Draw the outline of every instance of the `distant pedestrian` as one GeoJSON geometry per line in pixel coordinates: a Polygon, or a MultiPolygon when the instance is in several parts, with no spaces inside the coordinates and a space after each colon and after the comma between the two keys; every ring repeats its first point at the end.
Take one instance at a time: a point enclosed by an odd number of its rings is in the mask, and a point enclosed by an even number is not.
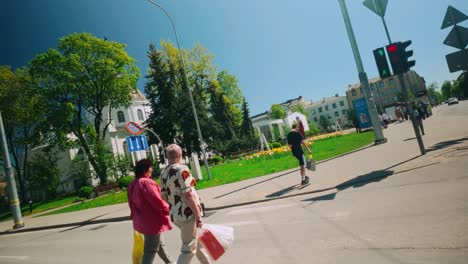
{"type": "Polygon", "coordinates": [[[427,105],[423,102],[421,102],[419,106],[422,111],[423,116],[422,117],[423,121],[424,120],[428,117],[429,117],[428,109],[427,105]]]}
{"type": "Polygon", "coordinates": [[[29,213],[31,214],[33,210],[32,201],[33,200],[29,200],[29,213]]]}
{"type": "Polygon", "coordinates": [[[402,109],[403,115],[406,122],[409,118],[409,114],[408,110],[409,111],[407,107],[405,106],[403,106],[402,109]]]}
{"type": "Polygon", "coordinates": [[[387,112],[383,112],[382,114],[382,118],[385,125],[386,128],[390,122],[390,117],[385,113],[387,112]]]}
{"type": "Polygon", "coordinates": [[[401,109],[400,105],[399,107],[398,105],[395,109],[395,114],[397,118],[398,123],[399,122],[402,122],[404,119],[401,109]]]}
{"type": "Polygon", "coordinates": [[[170,218],[173,223],[179,227],[181,236],[182,243],[181,252],[178,258],[177,264],[190,264],[195,255],[201,264],[206,264],[211,262],[205,252],[201,250],[201,245],[198,241],[197,232],[197,228],[202,227],[202,220],[203,212],[199,196],[195,188],[196,184],[196,180],[191,174],[189,168],[185,165],[180,164],[182,157],[182,149],[176,144],[171,144],[166,148],[166,152],[169,164],[161,174],[162,192],[162,197],[170,204],[170,218]]]}
{"type": "Polygon", "coordinates": [[[153,163],[148,159],[142,159],[136,163],[135,170],[135,178],[128,187],[127,195],[134,229],[144,235],[144,248],[142,264],[148,264],[153,263],[156,252],[165,263],[173,263],[166,249],[162,233],[172,229],[169,218],[169,205],[162,199],[159,186],[154,180],[150,178],[153,170],[153,163]]]}
{"type": "Polygon", "coordinates": [[[297,158],[299,162],[301,178],[301,185],[303,185],[308,184],[310,180],[308,176],[305,175],[305,162],[306,162],[304,154],[302,147],[303,146],[307,149],[310,154],[312,154],[311,150],[308,148],[299,132],[296,124],[292,124],[294,125],[292,126],[293,130],[292,131],[288,133],[287,138],[288,143],[291,149],[293,156],[297,158]]]}
{"type": "Polygon", "coordinates": [[[412,104],[413,108],[413,117],[417,126],[418,126],[422,134],[422,135],[426,135],[425,134],[423,123],[423,119],[422,116],[424,115],[423,110],[413,102],[412,104]]]}

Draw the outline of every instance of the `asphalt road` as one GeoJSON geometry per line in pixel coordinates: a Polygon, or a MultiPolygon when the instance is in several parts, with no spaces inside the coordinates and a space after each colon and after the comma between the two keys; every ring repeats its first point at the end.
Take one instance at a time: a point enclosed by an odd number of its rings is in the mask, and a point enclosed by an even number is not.
{"type": "MultiPolygon", "coordinates": [[[[468,263],[468,148],[460,148],[436,157],[431,165],[397,174],[385,174],[376,181],[352,185],[342,189],[311,195],[301,196],[259,204],[216,211],[204,220],[209,223],[229,225],[235,228],[235,243],[218,263],[404,263],[468,263]]],[[[105,224],[0,236],[0,264],[18,263],[131,263],[132,229],[130,222],[105,224]]],[[[468,116],[467,104],[437,108],[438,114],[453,116],[468,116]]],[[[175,258],[179,248],[178,229],[165,233],[168,250],[175,258]]]]}

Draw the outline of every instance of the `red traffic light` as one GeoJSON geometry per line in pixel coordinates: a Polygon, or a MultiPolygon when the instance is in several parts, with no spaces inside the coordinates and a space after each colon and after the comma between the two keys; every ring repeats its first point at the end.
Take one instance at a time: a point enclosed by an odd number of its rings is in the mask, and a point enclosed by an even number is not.
{"type": "Polygon", "coordinates": [[[387,51],[390,53],[396,52],[397,50],[397,45],[393,44],[387,46],[387,51]]]}

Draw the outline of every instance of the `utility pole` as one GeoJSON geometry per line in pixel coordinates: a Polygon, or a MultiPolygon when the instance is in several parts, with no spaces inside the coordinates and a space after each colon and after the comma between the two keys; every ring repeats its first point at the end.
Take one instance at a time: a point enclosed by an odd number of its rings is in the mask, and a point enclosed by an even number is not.
{"type": "Polygon", "coordinates": [[[370,117],[374,132],[375,136],[375,144],[381,144],[387,141],[383,134],[382,128],[379,120],[374,98],[370,90],[368,78],[363,66],[361,58],[355,37],[350,20],[346,5],[344,0],[338,0],[340,5],[341,10],[346,27],[349,39],[351,45],[357,68],[359,73],[359,77],[364,94],[365,99],[368,106],[370,117]]]}
{"type": "Polygon", "coordinates": [[[5,170],[6,175],[8,192],[9,200],[13,217],[14,223],[13,229],[25,227],[23,222],[20,208],[20,203],[17,192],[16,184],[10,160],[3,123],[2,116],[0,110],[0,143],[2,151],[3,159],[3,163],[5,170]]]}

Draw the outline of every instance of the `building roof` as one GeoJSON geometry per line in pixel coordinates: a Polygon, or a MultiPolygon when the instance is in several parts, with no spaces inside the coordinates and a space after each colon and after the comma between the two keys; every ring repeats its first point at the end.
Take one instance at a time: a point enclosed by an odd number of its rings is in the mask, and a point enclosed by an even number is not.
{"type": "MultiPolygon", "coordinates": [[[[287,100],[287,101],[278,104],[280,105],[288,108],[296,103],[301,102],[305,103],[304,106],[311,104],[311,101],[305,100],[303,96],[299,96],[299,97],[287,100]]],[[[251,119],[260,117],[268,114],[269,110],[266,110],[265,112],[252,116],[251,115],[251,119]]]]}
{"type": "Polygon", "coordinates": [[[265,111],[265,112],[252,116],[251,115],[251,119],[259,117],[265,115],[267,115],[269,111],[265,111]]]}
{"type": "Polygon", "coordinates": [[[132,100],[135,99],[142,99],[146,100],[147,99],[145,95],[138,89],[134,89],[133,91],[132,89],[131,96],[132,100]]]}
{"type": "MultiPolygon", "coordinates": [[[[348,89],[347,87],[346,91],[349,91],[353,89],[357,89],[361,87],[361,83],[355,83],[357,84],[349,85],[348,84],[348,89]]],[[[383,79],[379,78],[381,77],[377,77],[375,78],[369,79],[369,83],[375,83],[383,79]]]]}

